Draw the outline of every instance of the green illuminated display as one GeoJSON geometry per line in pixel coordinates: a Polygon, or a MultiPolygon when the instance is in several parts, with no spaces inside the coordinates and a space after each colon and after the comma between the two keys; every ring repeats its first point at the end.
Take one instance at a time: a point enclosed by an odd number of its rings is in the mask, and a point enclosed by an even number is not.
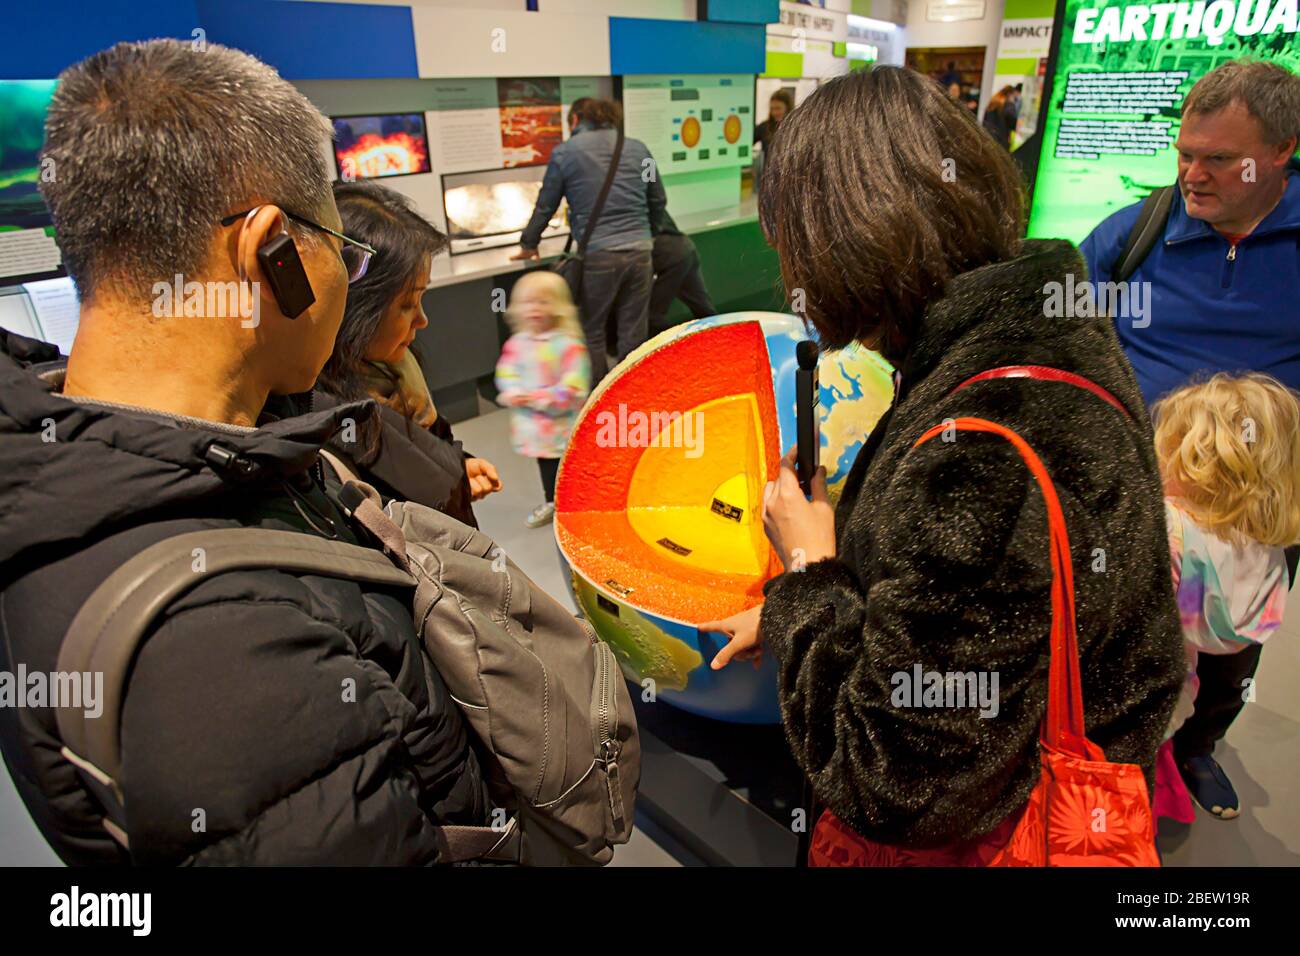
{"type": "Polygon", "coordinates": [[[1152,189],[1173,182],[1177,174],[1176,152],[1172,146],[1178,132],[1182,99],[1200,77],[1225,61],[1246,57],[1270,60],[1300,73],[1300,43],[1297,39],[1297,0],[1222,0],[1190,2],[1133,3],[1122,0],[1064,0],[1064,21],[1053,39],[1057,56],[1030,219],[1029,236],[1082,241],[1097,224],[1112,213],[1145,197],[1152,189]]]}

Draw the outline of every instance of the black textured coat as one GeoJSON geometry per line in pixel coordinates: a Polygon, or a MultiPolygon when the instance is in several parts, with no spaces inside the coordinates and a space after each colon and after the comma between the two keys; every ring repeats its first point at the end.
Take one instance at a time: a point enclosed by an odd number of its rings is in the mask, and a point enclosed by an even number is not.
{"type": "Polygon", "coordinates": [[[1043,460],[1061,498],[1073,557],[1087,733],[1111,761],[1140,764],[1152,785],[1155,756],[1178,693],[1184,665],[1152,432],[1135,379],[1107,319],[1045,318],[1043,285],[1086,270],[1068,242],[1030,243],[1019,258],[961,274],[928,310],[908,354],[893,358],[901,373],[895,403],[870,436],[848,477],[836,513],[838,556],[770,581],[760,623],[765,645],[778,659],[783,720],[790,745],[821,799],[858,833],[882,843],[927,846],[984,835],[1021,806],[1039,777],[1038,736],[1046,705],[1050,609],[1049,540],[1043,496],[1015,448],[1000,436],[958,431],[954,441],[911,446],[930,426],[966,415],[989,419],[1016,430],[1043,460]],[[975,709],[893,707],[894,673],[998,671],[1000,712],[986,720],[975,709]],[[1089,392],[1071,384],[1021,379],[985,381],[952,391],[971,376],[995,366],[1050,365],[1087,377],[1110,391],[1134,414],[1132,421],[1089,392]]]}
{"type": "MultiPolygon", "coordinates": [[[[361,478],[376,488],[384,498],[415,502],[437,510],[474,528],[478,527],[472,508],[472,494],[465,466],[465,455],[461,442],[455,439],[450,425],[441,415],[429,429],[419,427],[394,409],[379,404],[377,413],[380,421],[379,439],[376,448],[361,452],[355,443],[344,442],[337,433],[326,446],[361,478]]],[[[319,389],[312,393],[313,408],[331,408],[343,403],[339,399],[319,389]]]]}
{"type": "MultiPolygon", "coordinates": [[[[438,862],[434,823],[485,823],[490,811],[485,783],[457,706],[423,652],[411,619],[409,595],[340,579],[267,570],[217,574],[175,601],[155,625],[134,662],[122,711],[123,776],[131,862],[146,864],[392,864],[438,862]],[[195,833],[195,808],[205,810],[206,830],[195,833]],[[347,679],[355,681],[355,701],[343,698],[347,679]]],[[[255,526],[310,533],[328,517],[349,538],[342,516],[316,478],[317,451],[347,415],[362,420],[371,402],[266,422],[255,431],[224,428],[66,400],[19,362],[52,358],[51,352],[0,334],[0,669],[52,672],[66,628],[90,592],[124,561],[163,538],[205,528],[255,526]],[[214,470],[203,454],[214,442],[239,455],[251,473],[237,482],[214,470]],[[57,441],[41,440],[50,421],[57,441]]],[[[0,708],[0,743],[10,773],[31,814],[60,857],[70,865],[129,862],[100,824],[102,812],[61,753],[55,715],[49,708],[0,708]]]]}

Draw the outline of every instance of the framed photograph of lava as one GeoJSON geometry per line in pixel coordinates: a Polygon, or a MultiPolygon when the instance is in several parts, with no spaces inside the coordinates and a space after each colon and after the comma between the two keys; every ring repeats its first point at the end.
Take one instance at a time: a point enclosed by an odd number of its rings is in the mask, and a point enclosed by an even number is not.
{"type": "Polygon", "coordinates": [[[564,140],[560,78],[502,78],[497,80],[503,167],[505,168],[548,164],[553,148],[564,140]]]}

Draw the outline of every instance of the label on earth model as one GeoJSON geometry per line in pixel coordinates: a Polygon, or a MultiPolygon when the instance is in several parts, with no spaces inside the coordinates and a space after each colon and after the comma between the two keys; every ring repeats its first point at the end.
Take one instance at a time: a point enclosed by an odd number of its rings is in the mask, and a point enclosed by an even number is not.
{"type": "Polygon", "coordinates": [[[711,505],[711,510],[715,513],[723,517],[737,522],[741,522],[744,512],[742,508],[726,503],[718,499],[714,498],[711,505]]]}
{"type": "Polygon", "coordinates": [[[670,539],[665,537],[658,540],[657,543],[661,546],[677,555],[684,556],[689,555],[693,549],[688,548],[674,542],[670,539]]]}

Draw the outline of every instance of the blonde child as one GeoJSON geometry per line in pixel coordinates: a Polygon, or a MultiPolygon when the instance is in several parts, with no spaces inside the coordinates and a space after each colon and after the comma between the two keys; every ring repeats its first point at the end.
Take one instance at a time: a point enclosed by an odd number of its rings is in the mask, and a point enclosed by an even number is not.
{"type": "Polygon", "coordinates": [[[495,372],[500,402],[512,408],[512,443],[517,453],[537,459],[546,500],[525,519],[531,529],[547,523],[554,517],[554,494],[558,463],[588,391],[590,364],[577,314],[567,283],[558,273],[542,270],[528,272],[515,283],[506,317],[513,334],[505,344],[495,372]]]}
{"type": "Polygon", "coordinates": [[[1238,796],[1212,752],[1244,705],[1263,644],[1280,625],[1294,568],[1289,568],[1283,548],[1300,540],[1300,405],[1295,394],[1267,374],[1219,375],[1174,391],[1155,405],[1155,445],[1164,484],[1174,586],[1189,658],[1187,679],[1158,760],[1156,811],[1188,823],[1193,817],[1188,791],[1205,810],[1225,820],[1238,816],[1238,796]]]}

